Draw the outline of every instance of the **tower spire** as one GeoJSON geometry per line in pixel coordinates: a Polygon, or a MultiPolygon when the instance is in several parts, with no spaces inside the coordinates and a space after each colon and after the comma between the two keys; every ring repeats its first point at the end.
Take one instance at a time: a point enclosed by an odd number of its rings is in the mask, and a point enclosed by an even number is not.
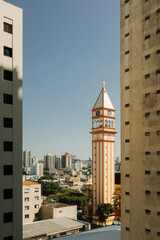
{"type": "Polygon", "coordinates": [[[104,89],[105,87],[105,80],[103,80],[102,85],[104,89]]]}

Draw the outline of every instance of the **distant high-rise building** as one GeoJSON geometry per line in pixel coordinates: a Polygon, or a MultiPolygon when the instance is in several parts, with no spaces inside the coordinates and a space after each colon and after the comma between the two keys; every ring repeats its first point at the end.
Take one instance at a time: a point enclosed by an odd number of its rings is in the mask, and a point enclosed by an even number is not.
{"type": "Polygon", "coordinates": [[[55,159],[55,168],[57,169],[61,169],[61,158],[60,157],[55,155],[54,157],[55,159]]]}
{"type": "Polygon", "coordinates": [[[135,240],[160,239],[160,0],[121,0],[121,164],[122,194],[121,199],[122,209],[121,207],[122,240],[135,240]]]}
{"type": "Polygon", "coordinates": [[[71,168],[72,166],[72,155],[68,153],[65,153],[65,155],[62,155],[62,168],[71,168]]]}
{"type": "Polygon", "coordinates": [[[52,156],[49,152],[48,154],[44,156],[44,169],[47,170],[51,170],[55,169],[55,160],[54,156],[52,156]]]}
{"type": "Polygon", "coordinates": [[[42,163],[34,162],[36,163],[31,163],[31,174],[33,175],[42,176],[43,174],[43,163],[42,163]]]}
{"type": "Polygon", "coordinates": [[[95,104],[92,110],[92,169],[92,176],[93,208],[93,221],[97,221],[97,217],[95,216],[98,203],[108,203],[112,204],[113,200],[114,187],[115,181],[115,122],[115,110],[105,88],[105,82],[103,82],[103,87],[95,104]]]}
{"type": "Polygon", "coordinates": [[[23,151],[23,166],[26,167],[30,167],[31,166],[32,158],[31,150],[27,149],[23,151]]]}
{"type": "Polygon", "coordinates": [[[22,239],[22,77],[23,79],[22,61],[22,9],[7,2],[1,0],[0,3],[0,42],[1,46],[0,55],[0,124],[0,195],[0,239],[11,239],[18,240],[22,239]]]}

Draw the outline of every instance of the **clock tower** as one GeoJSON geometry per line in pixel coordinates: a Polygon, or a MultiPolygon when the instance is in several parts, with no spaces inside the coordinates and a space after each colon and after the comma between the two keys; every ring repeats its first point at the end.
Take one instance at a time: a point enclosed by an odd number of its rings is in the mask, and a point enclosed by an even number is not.
{"type": "Polygon", "coordinates": [[[95,214],[96,214],[97,205],[100,203],[112,203],[113,201],[112,197],[113,197],[115,181],[115,122],[115,110],[105,88],[105,81],[103,81],[103,85],[102,89],[94,106],[92,110],[92,133],[91,131],[92,137],[92,195],[93,219],[97,219],[95,214]]]}

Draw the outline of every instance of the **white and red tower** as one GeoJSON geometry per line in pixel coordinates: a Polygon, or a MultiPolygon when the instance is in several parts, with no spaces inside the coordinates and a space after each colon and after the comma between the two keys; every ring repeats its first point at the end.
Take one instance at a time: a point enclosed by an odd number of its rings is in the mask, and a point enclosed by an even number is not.
{"type": "Polygon", "coordinates": [[[105,88],[105,81],[103,81],[103,85],[102,89],[94,106],[92,110],[92,133],[91,131],[92,137],[92,183],[93,215],[93,219],[96,212],[97,206],[100,203],[111,203],[112,205],[113,199],[114,188],[115,182],[115,126],[115,110],[105,88]]]}

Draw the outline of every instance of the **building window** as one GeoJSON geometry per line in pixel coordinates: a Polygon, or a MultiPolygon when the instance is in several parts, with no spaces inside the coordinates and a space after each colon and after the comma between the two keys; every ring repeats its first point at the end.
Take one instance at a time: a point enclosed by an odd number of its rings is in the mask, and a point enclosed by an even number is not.
{"type": "Polygon", "coordinates": [[[150,77],[150,73],[145,75],[145,79],[151,78],[150,77]]]}
{"type": "Polygon", "coordinates": [[[129,35],[129,33],[127,33],[126,32],[125,37],[128,37],[129,35]]]}
{"type": "Polygon", "coordinates": [[[25,210],[29,210],[29,206],[25,206],[25,210]]]}
{"type": "Polygon", "coordinates": [[[13,79],[13,75],[12,71],[6,70],[3,71],[3,76],[4,80],[7,80],[12,81],[13,79]]]}
{"type": "Polygon", "coordinates": [[[3,127],[8,128],[12,128],[13,126],[13,119],[11,118],[3,118],[3,127]]]}
{"type": "Polygon", "coordinates": [[[150,93],[146,93],[145,95],[145,99],[146,98],[150,96],[150,93]]]}
{"type": "Polygon", "coordinates": [[[157,216],[160,216],[160,212],[157,212],[157,216]]]}
{"type": "Polygon", "coordinates": [[[146,209],[145,212],[146,214],[150,214],[150,210],[146,209]]]}
{"type": "Polygon", "coordinates": [[[156,93],[159,94],[160,94],[160,90],[157,90],[156,93]]]}
{"type": "Polygon", "coordinates": [[[39,192],[39,188],[35,188],[35,191],[33,192],[39,192]]]}
{"type": "Polygon", "coordinates": [[[128,19],[129,18],[129,14],[125,16],[125,19],[128,19]]]}
{"type": "Polygon", "coordinates": [[[156,52],[157,55],[160,54],[160,50],[159,48],[156,52]]]}
{"type": "Polygon", "coordinates": [[[126,86],[125,89],[126,90],[130,89],[130,86],[126,86]]]}
{"type": "Polygon", "coordinates": [[[35,196],[35,200],[39,200],[39,196],[35,196]]]}
{"type": "Polygon", "coordinates": [[[3,222],[6,223],[13,222],[13,213],[11,212],[7,212],[9,213],[4,213],[3,216],[3,222]]]}
{"type": "Polygon", "coordinates": [[[129,0],[125,0],[125,4],[129,2],[129,0]]]}
{"type": "Polygon", "coordinates": [[[4,31],[8,33],[12,34],[12,25],[5,22],[4,23],[4,31]]]}
{"type": "Polygon", "coordinates": [[[156,113],[158,115],[160,115],[160,110],[157,110],[156,113]]]}
{"type": "Polygon", "coordinates": [[[150,153],[151,152],[147,151],[146,150],[145,155],[150,155],[150,153]]]}
{"type": "Polygon", "coordinates": [[[150,112],[146,112],[148,113],[145,113],[145,117],[149,117],[150,116],[150,112]]]}
{"type": "Polygon", "coordinates": [[[3,97],[3,102],[6,104],[12,104],[13,102],[13,96],[9,94],[4,94],[3,97]]]}
{"type": "Polygon", "coordinates": [[[13,236],[7,236],[9,237],[4,237],[3,240],[13,240],[13,236]]]}
{"type": "Polygon", "coordinates": [[[157,175],[160,175],[160,171],[157,171],[157,175]]]}
{"type": "Polygon", "coordinates": [[[130,52],[128,49],[125,53],[125,55],[129,54],[130,52]]]}
{"type": "Polygon", "coordinates": [[[130,139],[125,139],[125,143],[129,143],[130,141],[130,139]]]}
{"type": "Polygon", "coordinates": [[[6,199],[12,199],[13,197],[13,189],[4,189],[3,192],[3,198],[6,199]]]}
{"type": "Polygon", "coordinates": [[[125,195],[130,195],[130,192],[125,192],[125,195]]]}
{"type": "Polygon", "coordinates": [[[59,213],[62,213],[62,211],[59,211],[59,213]]]}
{"type": "Polygon", "coordinates": [[[157,75],[160,74],[160,70],[159,68],[156,72],[157,75]]]}
{"type": "Polygon", "coordinates": [[[35,213],[35,218],[39,217],[39,213],[35,213]]]}
{"type": "Polygon", "coordinates": [[[159,34],[160,33],[160,29],[157,29],[156,34],[159,34]]]}
{"type": "Polygon", "coordinates": [[[150,34],[146,35],[144,39],[146,40],[150,38],[150,34]]]}
{"type": "Polygon", "coordinates": [[[125,174],[125,177],[128,178],[130,177],[130,174],[125,174]]]}
{"type": "Polygon", "coordinates": [[[29,197],[27,197],[23,199],[25,200],[23,201],[29,201],[29,197]]]}
{"type": "Polygon", "coordinates": [[[39,208],[39,204],[37,204],[36,203],[35,208],[39,208]]]}
{"type": "Polygon", "coordinates": [[[3,150],[6,151],[13,151],[13,142],[8,141],[4,141],[3,144],[3,150]]]}
{"type": "Polygon", "coordinates": [[[146,21],[150,19],[150,16],[146,16],[145,18],[145,22],[146,21]]]}
{"type": "Polygon", "coordinates": [[[145,194],[147,195],[150,195],[150,190],[145,190],[145,194]]]}
{"type": "Polygon", "coordinates": [[[25,218],[29,218],[29,214],[27,214],[26,213],[25,218]]]}
{"type": "Polygon", "coordinates": [[[13,165],[4,165],[4,167],[3,171],[4,175],[13,175],[13,165]]]}
{"type": "Polygon", "coordinates": [[[145,171],[145,175],[150,175],[150,171],[146,170],[148,171],[145,171]]]}
{"type": "Polygon", "coordinates": [[[12,48],[11,48],[4,46],[4,54],[5,56],[12,57],[12,48]]]}
{"type": "Polygon", "coordinates": [[[125,211],[126,213],[130,213],[130,210],[126,209],[125,211]]]}
{"type": "Polygon", "coordinates": [[[129,68],[128,68],[124,70],[126,71],[124,72],[129,72],[129,68]]]}
{"type": "Polygon", "coordinates": [[[131,122],[127,121],[126,120],[125,125],[129,125],[130,123],[131,122]]]}
{"type": "Polygon", "coordinates": [[[160,196],[160,192],[158,190],[157,195],[158,196],[160,196]]]}
{"type": "Polygon", "coordinates": [[[126,231],[130,231],[130,228],[126,227],[125,229],[126,231]]]}
{"type": "Polygon", "coordinates": [[[158,9],[157,10],[157,14],[159,14],[160,12],[160,8],[158,9]]]}
{"type": "Polygon", "coordinates": [[[160,151],[157,151],[157,155],[159,155],[160,157],[160,151]]]}
{"type": "Polygon", "coordinates": [[[145,229],[146,234],[150,234],[151,230],[149,229],[145,229]]]}
{"type": "Polygon", "coordinates": [[[145,136],[150,136],[150,132],[145,132],[145,136]]]}
{"type": "Polygon", "coordinates": [[[130,160],[130,157],[125,157],[125,160],[130,160]]]}
{"type": "Polygon", "coordinates": [[[158,130],[157,133],[157,135],[160,135],[160,130],[158,130]]]}
{"type": "Polygon", "coordinates": [[[129,102],[128,104],[125,104],[125,107],[129,107],[130,106],[129,102]]]}
{"type": "Polygon", "coordinates": [[[150,54],[146,54],[148,55],[145,55],[145,60],[149,59],[150,58],[150,54]]]}

